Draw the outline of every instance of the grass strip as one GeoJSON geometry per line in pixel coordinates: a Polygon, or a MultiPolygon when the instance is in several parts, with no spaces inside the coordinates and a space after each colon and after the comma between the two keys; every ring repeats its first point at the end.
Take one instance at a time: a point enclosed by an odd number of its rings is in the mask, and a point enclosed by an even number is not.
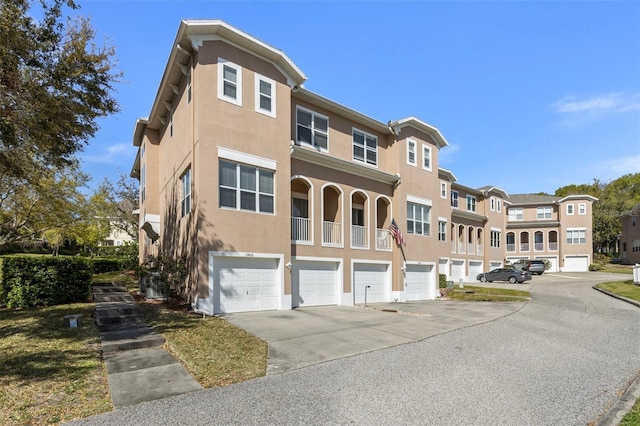
{"type": "Polygon", "coordinates": [[[89,303],[48,307],[29,310],[0,310],[0,407],[0,425],[55,424],[112,410],[107,384],[105,368],[100,356],[100,341],[99,332],[93,320],[94,305],[89,303]],[[80,328],[64,327],[63,317],[73,314],[82,315],[80,328]]]}
{"type": "Polygon", "coordinates": [[[633,280],[627,280],[623,281],[618,281],[601,283],[595,286],[601,289],[620,296],[640,302],[640,285],[633,284],[633,280]]]}
{"type": "Polygon", "coordinates": [[[484,287],[470,286],[466,286],[463,288],[453,288],[447,295],[448,298],[453,300],[472,301],[491,301],[495,302],[500,301],[528,301],[530,297],[530,293],[526,291],[510,289],[492,288],[484,287]]]}

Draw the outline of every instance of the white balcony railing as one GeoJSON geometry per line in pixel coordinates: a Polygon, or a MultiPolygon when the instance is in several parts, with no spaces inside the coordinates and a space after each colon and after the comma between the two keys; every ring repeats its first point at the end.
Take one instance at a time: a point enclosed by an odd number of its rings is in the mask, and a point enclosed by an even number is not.
{"type": "Polygon", "coordinates": [[[474,254],[474,244],[472,243],[468,243],[468,248],[467,250],[468,254],[474,254]]]}
{"type": "Polygon", "coordinates": [[[364,248],[368,247],[368,240],[367,236],[368,232],[368,228],[363,226],[355,225],[351,225],[351,243],[352,247],[364,248]]]}
{"type": "Polygon", "coordinates": [[[463,241],[460,241],[458,245],[458,253],[463,254],[465,254],[465,245],[463,241]]]}
{"type": "Polygon", "coordinates": [[[292,241],[297,242],[311,242],[310,223],[310,219],[301,217],[291,217],[291,237],[292,241]]]}
{"type": "Polygon", "coordinates": [[[376,229],[376,250],[392,250],[392,236],[388,229],[376,229]]]}
{"type": "Polygon", "coordinates": [[[456,242],[457,241],[453,240],[451,242],[451,253],[456,253],[456,242]]]}
{"type": "Polygon", "coordinates": [[[558,243],[556,242],[549,242],[549,251],[558,251],[558,243]]]}
{"type": "Polygon", "coordinates": [[[476,254],[481,256],[482,254],[483,256],[483,246],[481,245],[477,245],[476,250],[476,254]]]}
{"type": "Polygon", "coordinates": [[[534,251],[543,251],[544,249],[544,243],[540,243],[536,242],[535,244],[534,242],[534,251]]]}
{"type": "Polygon", "coordinates": [[[509,252],[515,252],[516,250],[516,245],[514,244],[506,244],[506,251],[509,252]]]}
{"type": "Polygon", "coordinates": [[[323,221],[323,245],[332,246],[342,246],[342,227],[341,223],[335,222],[323,221]]]}
{"type": "Polygon", "coordinates": [[[521,243],[520,246],[520,251],[523,252],[528,252],[529,250],[529,243],[521,243]]]}

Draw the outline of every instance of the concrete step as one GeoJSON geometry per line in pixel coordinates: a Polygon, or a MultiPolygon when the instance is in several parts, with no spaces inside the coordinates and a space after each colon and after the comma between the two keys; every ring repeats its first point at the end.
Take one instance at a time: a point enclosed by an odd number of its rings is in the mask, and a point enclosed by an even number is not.
{"type": "Polygon", "coordinates": [[[101,303],[96,306],[96,316],[101,318],[125,315],[142,315],[143,311],[141,307],[134,303],[130,303],[114,302],[112,303],[101,303]]]}
{"type": "Polygon", "coordinates": [[[93,288],[93,294],[100,293],[127,293],[127,288],[123,286],[109,285],[94,285],[93,288]]]}
{"type": "Polygon", "coordinates": [[[134,302],[133,297],[129,293],[117,292],[113,292],[109,293],[93,293],[93,299],[95,303],[121,302],[134,302]]]}
{"type": "Polygon", "coordinates": [[[110,354],[115,352],[126,351],[137,349],[159,347],[164,344],[164,337],[149,327],[142,324],[138,324],[128,329],[123,329],[115,331],[109,331],[101,332],[102,348],[104,354],[110,354]]]}

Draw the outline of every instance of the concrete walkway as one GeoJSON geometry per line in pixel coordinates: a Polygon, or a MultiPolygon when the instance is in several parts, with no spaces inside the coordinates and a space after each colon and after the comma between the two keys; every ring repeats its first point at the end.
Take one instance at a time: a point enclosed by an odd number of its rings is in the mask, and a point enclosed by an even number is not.
{"type": "Polygon", "coordinates": [[[93,287],[94,301],[96,305],[95,319],[100,331],[103,356],[107,367],[109,392],[115,409],[199,390],[203,387],[191,376],[177,360],[162,348],[164,338],[143,322],[143,312],[124,287],[108,283],[96,283],[93,287]]]}

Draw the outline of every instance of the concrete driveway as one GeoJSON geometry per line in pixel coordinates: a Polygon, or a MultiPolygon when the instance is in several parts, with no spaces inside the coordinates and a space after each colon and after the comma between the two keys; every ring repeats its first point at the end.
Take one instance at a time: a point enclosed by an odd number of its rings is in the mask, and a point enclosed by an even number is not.
{"type": "Polygon", "coordinates": [[[351,307],[341,306],[311,307],[285,311],[271,311],[228,314],[222,317],[229,322],[268,342],[269,352],[267,375],[279,373],[337,359],[408,343],[416,342],[426,338],[458,329],[495,320],[520,310],[526,302],[468,302],[441,300],[400,303],[385,303],[351,307]]]}

